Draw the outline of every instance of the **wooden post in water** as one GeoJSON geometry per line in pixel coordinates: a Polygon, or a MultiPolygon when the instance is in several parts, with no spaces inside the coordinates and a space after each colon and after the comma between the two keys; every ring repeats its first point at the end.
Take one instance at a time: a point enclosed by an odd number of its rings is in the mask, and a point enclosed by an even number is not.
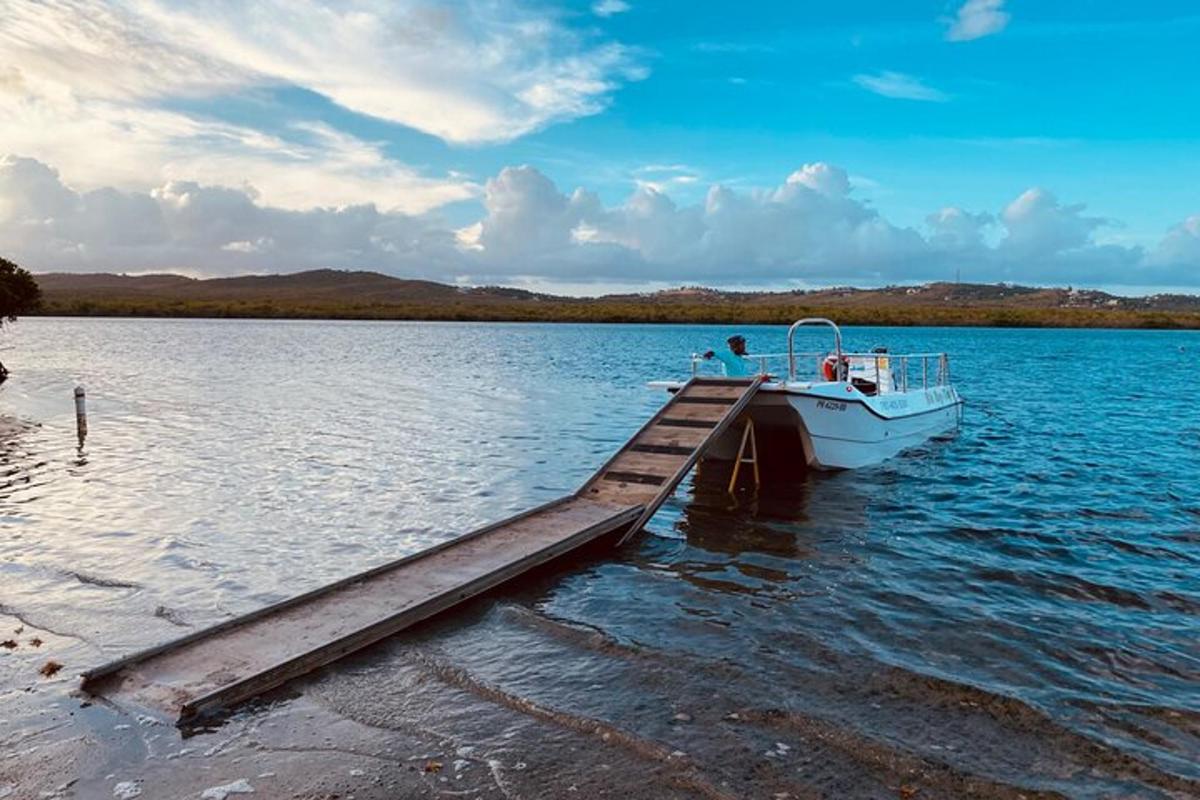
{"type": "Polygon", "coordinates": [[[85,395],[85,391],[84,386],[80,385],[75,387],[74,392],[76,415],[78,440],[81,447],[87,435],[87,421],[85,395]]]}

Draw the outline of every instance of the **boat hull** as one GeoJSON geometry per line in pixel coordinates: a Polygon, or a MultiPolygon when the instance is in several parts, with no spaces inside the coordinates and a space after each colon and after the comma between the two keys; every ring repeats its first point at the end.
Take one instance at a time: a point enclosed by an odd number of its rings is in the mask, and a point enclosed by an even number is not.
{"type": "Polygon", "coordinates": [[[880,463],[909,448],[920,445],[932,438],[950,433],[957,428],[961,401],[953,389],[948,387],[877,398],[864,396],[856,391],[848,392],[843,384],[833,384],[836,389],[787,394],[787,401],[797,414],[806,463],[813,468],[830,470],[859,468],[880,463]]]}
{"type": "MultiPolygon", "coordinates": [[[[849,384],[836,382],[825,384],[777,384],[762,389],[747,411],[753,420],[760,449],[775,456],[775,460],[800,461],[809,468],[823,470],[854,469],[878,464],[930,439],[952,433],[958,426],[962,401],[953,387],[943,386],[903,393],[896,392],[875,396],[866,396],[849,384]]],[[[734,426],[710,450],[710,458],[730,461],[736,457],[742,434],[742,426],[734,426]]]]}

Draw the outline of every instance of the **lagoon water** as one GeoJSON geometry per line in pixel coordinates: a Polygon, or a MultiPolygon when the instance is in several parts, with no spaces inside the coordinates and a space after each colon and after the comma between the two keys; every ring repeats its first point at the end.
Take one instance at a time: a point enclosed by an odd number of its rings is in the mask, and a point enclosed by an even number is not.
{"type": "MultiPolygon", "coordinates": [[[[255,731],[290,708],[398,746],[368,753],[361,780],[419,756],[444,759],[443,777],[482,796],[561,797],[573,786],[587,796],[666,797],[1200,797],[1200,335],[1176,332],[848,328],[849,347],[948,351],[966,410],[960,434],[856,473],[774,475],[758,497],[725,495],[723,473],[688,480],[640,537],[621,550],[577,559],[359,655],[239,714],[230,727],[255,731]]],[[[0,657],[0,789],[71,736],[118,739],[119,713],[93,707],[63,723],[77,671],[406,554],[573,490],[663,402],[644,382],[686,374],[688,353],[722,343],[730,327],[27,319],[2,334],[12,378],[0,391],[0,412],[39,424],[0,442],[0,624],[26,629],[0,657]],[[90,436],[76,449],[71,389],[78,381],[88,388],[90,436]],[[35,675],[48,656],[67,665],[55,680],[35,675]]],[[[79,796],[111,796],[114,772],[141,780],[181,742],[162,728],[89,766],[77,761],[79,796]]],[[[175,758],[177,774],[256,740],[260,757],[289,749],[258,734],[175,758]]],[[[746,328],[752,352],[785,350],[785,328],[746,328]]]]}

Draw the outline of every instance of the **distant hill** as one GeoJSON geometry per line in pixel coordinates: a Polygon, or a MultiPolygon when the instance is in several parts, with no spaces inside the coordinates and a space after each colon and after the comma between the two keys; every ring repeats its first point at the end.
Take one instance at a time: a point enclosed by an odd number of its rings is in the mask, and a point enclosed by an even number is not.
{"type": "Polygon", "coordinates": [[[199,279],[170,274],[137,275],[49,273],[35,276],[48,301],[153,299],[172,301],[213,301],[222,302],[267,301],[312,303],[327,302],[347,304],[387,304],[417,302],[441,302],[536,299],[539,295],[519,289],[481,287],[461,288],[430,281],[401,279],[372,272],[323,269],[290,274],[199,279]]]}
{"type": "Polygon", "coordinates": [[[1145,297],[1124,297],[1093,290],[1027,287],[1009,284],[961,284],[939,282],[915,286],[892,286],[874,289],[842,287],[784,292],[727,292],[700,287],[688,287],[662,291],[647,295],[607,296],[604,300],[623,300],[687,305],[719,303],[776,305],[783,303],[816,304],[827,307],[902,307],[953,308],[969,307],[988,308],[1066,309],[1070,308],[1200,312],[1200,296],[1164,294],[1145,297]]]}
{"type": "Polygon", "coordinates": [[[772,323],[787,322],[804,315],[826,314],[846,323],[1112,327],[1200,327],[1200,296],[1180,295],[1122,297],[1092,290],[1024,287],[1006,284],[966,284],[944,283],[864,289],[845,287],[777,292],[728,292],[696,286],[641,294],[610,295],[596,298],[569,298],[504,287],[458,287],[430,281],[402,279],[365,271],[316,270],[292,274],[199,279],[170,274],[138,275],[49,273],[35,276],[44,294],[44,313],[55,315],[264,317],[380,319],[438,319],[772,323]]]}

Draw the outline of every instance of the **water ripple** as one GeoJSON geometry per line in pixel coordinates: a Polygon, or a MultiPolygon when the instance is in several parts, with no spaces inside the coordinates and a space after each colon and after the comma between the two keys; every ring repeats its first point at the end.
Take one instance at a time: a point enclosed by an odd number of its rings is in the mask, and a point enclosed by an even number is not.
{"type": "MultiPolygon", "coordinates": [[[[905,329],[847,331],[848,340],[914,350],[949,349],[967,405],[962,431],[872,469],[831,475],[774,473],[758,497],[729,498],[722,466],[708,464],[655,516],[648,535],[620,552],[543,575],[419,634],[360,657],[344,679],[328,674],[313,691],[351,716],[397,725],[397,714],[435,731],[450,721],[480,735],[489,723],[525,736],[514,714],[582,736],[592,725],[662,769],[665,741],[690,756],[675,773],[698,787],[745,785],[756,795],[895,796],[894,775],[916,774],[929,796],[1200,797],[1200,592],[1196,591],[1200,512],[1193,476],[1200,474],[1200,437],[1192,391],[1163,392],[1134,385],[1129,363],[1141,374],[1200,374],[1194,333],[905,329]],[[366,708],[352,690],[358,668],[404,689],[366,708]],[[422,697],[420,676],[443,687],[422,697]]],[[[681,373],[680,357],[724,339],[733,330],[690,326],[562,326],[37,319],[17,325],[2,399],[8,412],[36,422],[0,443],[0,568],[5,612],[93,640],[105,652],[128,652],[397,557],[572,490],[663,401],[643,381],[681,373]],[[71,388],[80,380],[88,386],[92,433],[81,450],[75,442],[71,388]]],[[[783,350],[784,328],[749,329],[755,350],[783,350]]]]}

